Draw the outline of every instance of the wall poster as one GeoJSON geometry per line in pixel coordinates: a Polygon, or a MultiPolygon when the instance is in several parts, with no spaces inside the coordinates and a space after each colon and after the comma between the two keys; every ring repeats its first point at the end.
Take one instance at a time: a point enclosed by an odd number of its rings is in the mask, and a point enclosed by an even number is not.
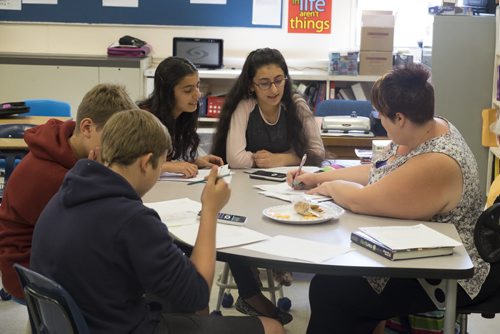
{"type": "Polygon", "coordinates": [[[331,34],[332,2],[334,0],[288,0],[289,7],[288,10],[288,33],[303,33],[326,34],[331,34]]]}

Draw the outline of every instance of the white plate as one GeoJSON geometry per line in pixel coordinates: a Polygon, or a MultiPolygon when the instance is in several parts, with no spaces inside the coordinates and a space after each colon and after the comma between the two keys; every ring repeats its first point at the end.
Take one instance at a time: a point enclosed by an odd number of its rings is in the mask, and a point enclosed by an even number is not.
{"type": "Polygon", "coordinates": [[[319,204],[324,211],[321,215],[321,217],[306,217],[297,213],[294,209],[293,204],[282,205],[270,207],[263,210],[263,215],[273,220],[289,224],[316,224],[328,221],[332,219],[337,219],[346,211],[332,202],[319,204]]]}

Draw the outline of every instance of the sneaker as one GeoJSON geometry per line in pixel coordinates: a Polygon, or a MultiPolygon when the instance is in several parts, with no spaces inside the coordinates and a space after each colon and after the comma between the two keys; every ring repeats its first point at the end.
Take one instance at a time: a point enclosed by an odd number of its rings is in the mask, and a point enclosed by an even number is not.
{"type": "MultiPolygon", "coordinates": [[[[240,297],[239,296],[235,304],[235,308],[240,312],[251,316],[265,316],[249,304],[242,298],[240,297]]],[[[293,320],[293,316],[291,314],[284,311],[280,309],[277,309],[277,316],[274,318],[283,324],[282,325],[288,324],[289,323],[293,320]]]]}

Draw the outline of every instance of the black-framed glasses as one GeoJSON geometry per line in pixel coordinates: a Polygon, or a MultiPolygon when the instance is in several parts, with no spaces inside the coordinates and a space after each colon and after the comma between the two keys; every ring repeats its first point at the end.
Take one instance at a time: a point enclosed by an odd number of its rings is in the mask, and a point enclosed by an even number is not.
{"type": "Polygon", "coordinates": [[[274,84],[276,88],[280,87],[285,84],[285,83],[288,78],[286,77],[282,77],[284,78],[278,78],[273,81],[262,81],[259,83],[254,82],[254,84],[258,87],[263,90],[267,90],[270,89],[273,84],[274,84]]]}

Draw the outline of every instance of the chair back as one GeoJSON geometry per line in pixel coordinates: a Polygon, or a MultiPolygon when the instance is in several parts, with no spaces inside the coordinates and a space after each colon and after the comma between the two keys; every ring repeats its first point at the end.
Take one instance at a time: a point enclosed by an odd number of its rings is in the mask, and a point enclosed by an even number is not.
{"type": "Polygon", "coordinates": [[[62,334],[84,334],[89,333],[89,329],[79,308],[66,290],[61,285],[50,279],[30,269],[24,267],[16,263],[14,266],[20,279],[28,309],[30,321],[32,329],[32,333],[55,334],[61,333],[62,334]]]}
{"type": "Polygon", "coordinates": [[[365,100],[351,100],[329,99],[321,102],[316,109],[315,116],[323,117],[326,116],[338,116],[351,115],[354,110],[358,116],[370,117],[371,113],[374,109],[369,101],[365,100]]]}
{"type": "Polygon", "coordinates": [[[479,254],[486,262],[493,263],[500,261],[500,203],[494,203],[494,204],[481,213],[474,230],[474,241],[479,254]]]}
{"type": "Polygon", "coordinates": [[[66,102],[49,99],[28,99],[24,101],[26,105],[30,108],[29,112],[24,114],[26,116],[41,116],[64,117],[71,117],[71,108],[70,104],[66,102]]]}

